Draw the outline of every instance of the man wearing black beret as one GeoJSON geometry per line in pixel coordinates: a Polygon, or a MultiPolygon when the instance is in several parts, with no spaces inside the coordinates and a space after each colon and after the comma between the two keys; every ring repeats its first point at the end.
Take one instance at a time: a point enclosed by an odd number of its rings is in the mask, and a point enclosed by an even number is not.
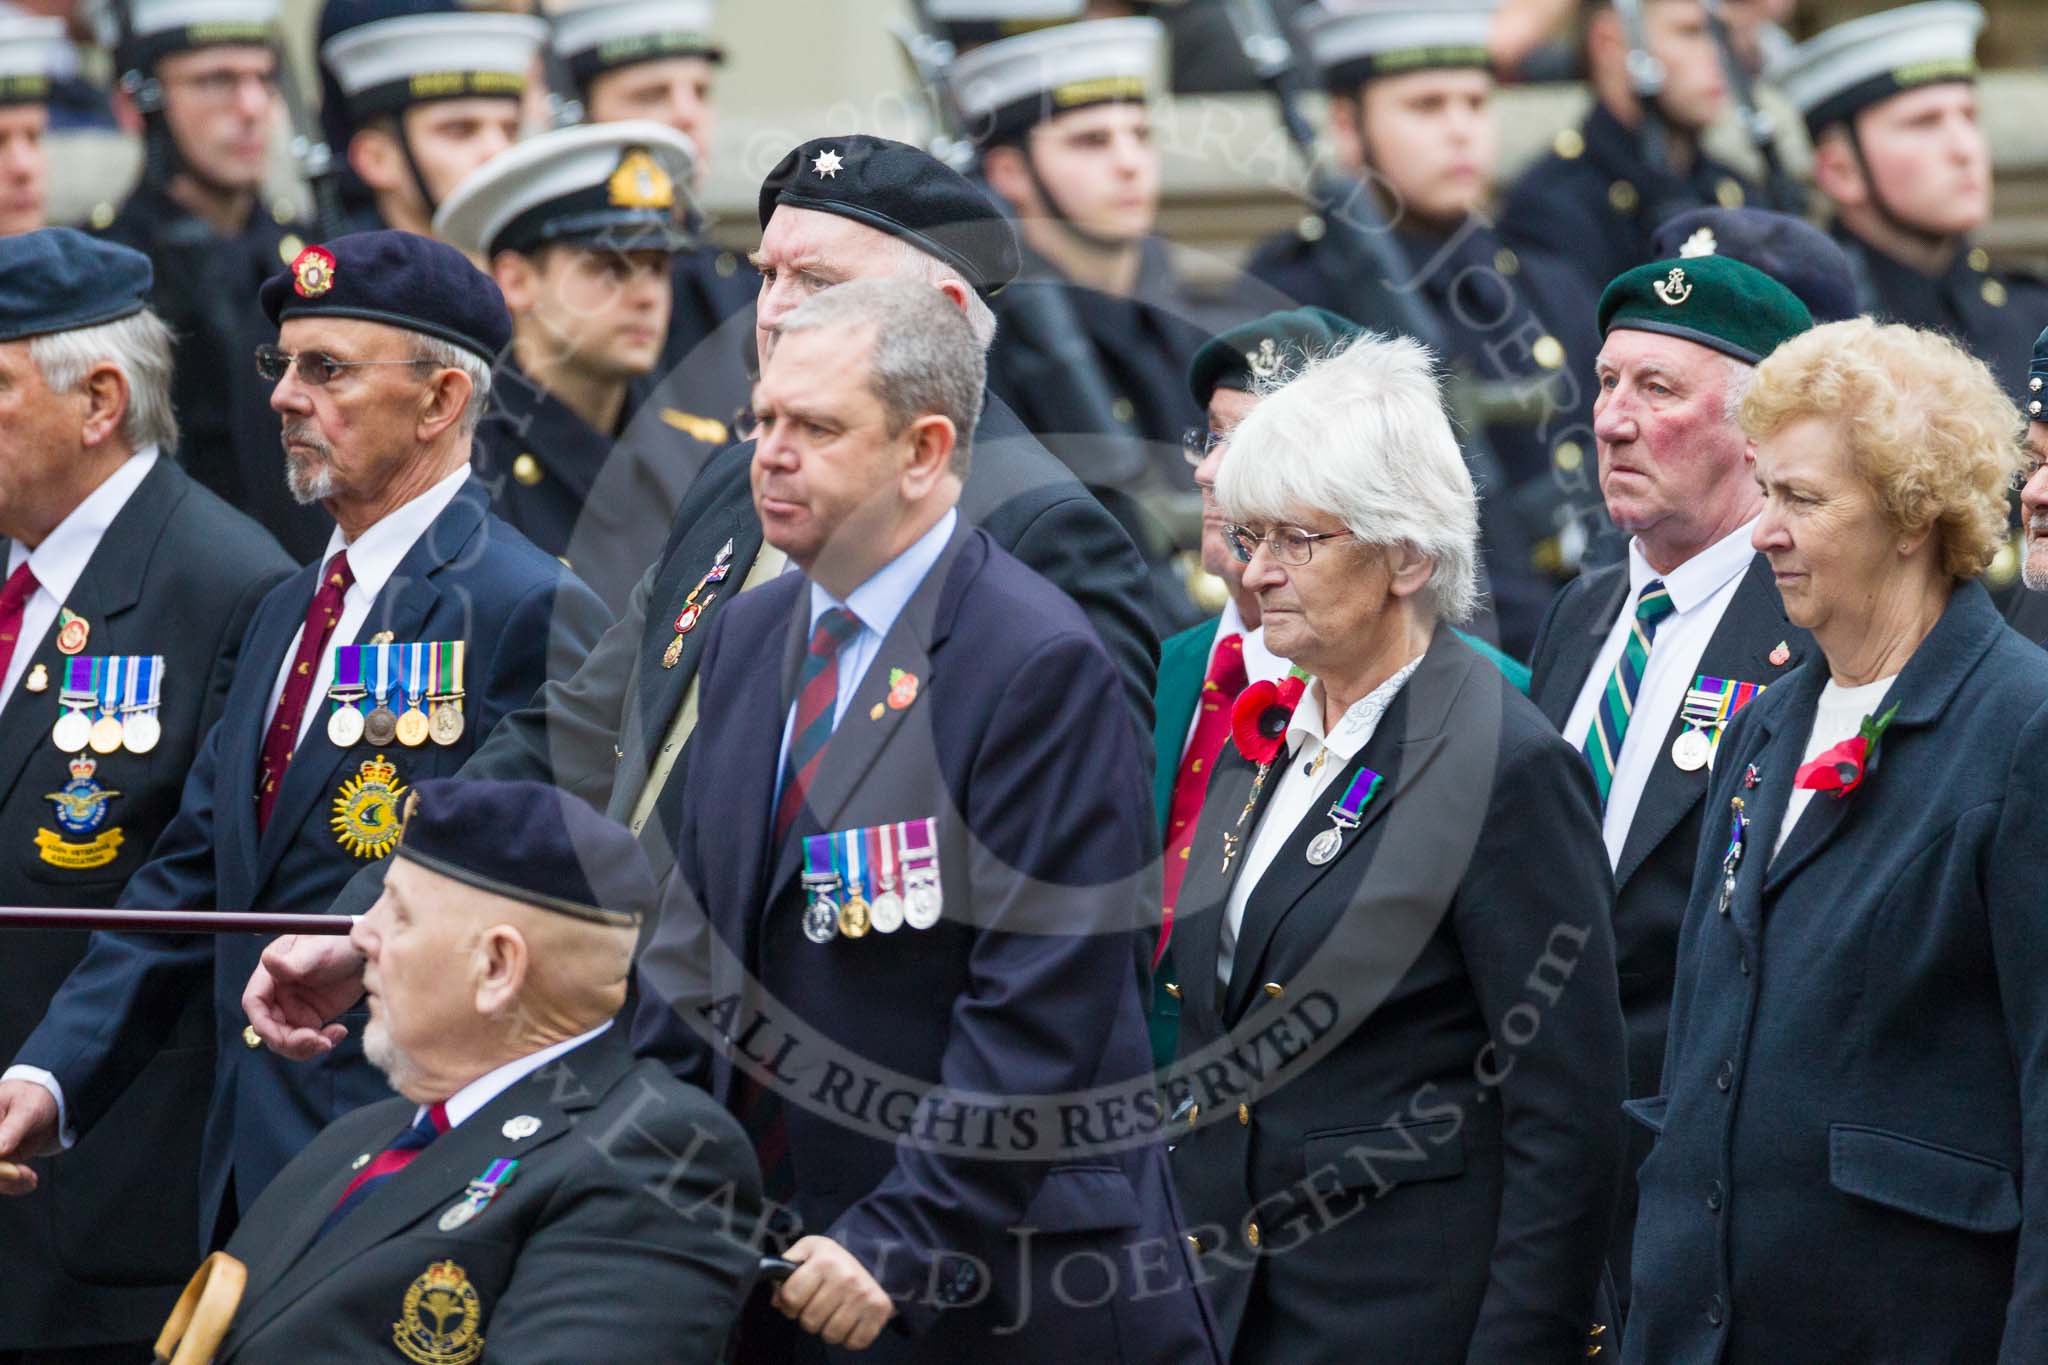
{"type": "Polygon", "coordinates": [[[710,1098],[652,1061],[635,1061],[617,1013],[625,1000],[636,925],[654,909],[655,887],[633,836],[574,798],[542,784],[430,780],[412,792],[384,895],[349,935],[368,963],[363,1049],[399,1096],[340,1117],[293,1159],[251,1211],[226,1248],[249,1272],[246,1287],[216,1361],[383,1360],[393,1345],[409,1361],[610,1361],[717,1362],[756,1273],[758,1254],[748,1240],[760,1206],[760,1176],[742,1129],[710,1098]]]}
{"type": "MultiPolygon", "coordinates": [[[[585,797],[640,833],[658,870],[671,865],[682,792],[669,778],[697,720],[697,668],[709,616],[741,592],[782,572],[784,557],[765,545],[749,487],[750,441],[716,455],[684,499],[661,557],[637,586],[627,610],[573,677],[549,684],[463,769],[466,776],[550,780],[585,797]]],[[[856,278],[907,276],[929,282],[965,313],[978,341],[986,345],[996,324],[983,295],[1014,278],[1020,261],[1013,228],[981,191],[923,151],[877,137],[854,135],[812,140],[792,150],[769,175],[760,193],[762,293],[756,311],[756,346],[765,356],[774,346],[778,321],[818,289],[856,278]]],[[[960,515],[1076,601],[1115,663],[1133,724],[1149,730],[1157,652],[1144,565],[1123,529],[994,396],[985,396],[974,461],[962,494],[960,515]]],[[[251,1000],[284,1014],[257,1023],[261,1037],[293,1055],[315,1055],[320,1009],[354,999],[359,963],[327,942],[302,938],[270,954],[248,988],[251,1000]]],[[[334,907],[353,914],[374,901],[381,867],[365,868],[334,907]]]]}
{"type": "MultiPolygon", "coordinates": [[[[250,622],[220,715],[187,777],[178,813],[119,899],[133,908],[323,910],[360,866],[391,851],[404,794],[418,781],[454,772],[484,735],[547,679],[552,648],[572,662],[589,649],[609,618],[587,587],[488,511],[488,495],[469,470],[471,439],[511,325],[497,288],[453,247],[407,233],[377,230],[310,247],[260,292],[279,339],[252,361],[275,383],[271,402],[284,419],[284,475],[296,498],[321,504],[335,521],[324,556],[266,595],[250,622]]],[[[216,1246],[294,1152],[335,1116],[388,1094],[353,1040],[306,1067],[261,1051],[239,999],[264,943],[253,937],[98,934],[17,1058],[54,1078],[13,1145],[32,1154],[55,1149],[64,1133],[92,1131],[159,1047],[184,1001],[213,987],[212,1027],[218,1058],[200,1172],[202,1243],[216,1246]]]]}
{"type": "MultiPolygon", "coordinates": [[[[0,904],[70,908],[111,907],[177,810],[184,777],[221,710],[251,613],[294,566],[269,534],[191,479],[171,457],[180,440],[169,394],[173,337],[146,304],[153,278],[146,256],[65,227],[0,239],[0,786],[0,904]],[[97,671],[133,709],[97,748],[58,731],[97,671]]],[[[162,1183],[164,1169],[195,1162],[202,1114],[165,1098],[205,1090],[212,1069],[209,1017],[197,1003],[165,1023],[166,1045],[97,1128],[55,1166],[38,1163],[34,1200],[0,1200],[0,1360],[41,1362],[43,1348],[117,1348],[139,1360],[184,1277],[197,1221],[190,1179],[162,1183]],[[151,1185],[162,1195],[138,1202],[125,1193],[151,1185]]],[[[84,932],[33,931],[10,934],[0,958],[0,1068],[11,1061],[88,945],[84,932]]],[[[39,1071],[11,1067],[0,1081],[0,1161],[17,1155],[10,1115],[23,1100],[44,1102],[39,1071]]]]}

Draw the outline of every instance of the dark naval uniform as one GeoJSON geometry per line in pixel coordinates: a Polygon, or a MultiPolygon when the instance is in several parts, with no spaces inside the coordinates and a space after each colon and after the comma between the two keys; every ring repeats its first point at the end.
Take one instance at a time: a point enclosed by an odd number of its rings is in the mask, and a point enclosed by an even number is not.
{"type": "MultiPolygon", "coordinates": [[[[1602,525],[1591,425],[1592,361],[1599,348],[1592,295],[1575,269],[1545,249],[1509,247],[1497,229],[1473,216],[1448,236],[1398,231],[1393,236],[1442,334],[1449,366],[1482,381],[1503,381],[1548,391],[1546,414],[1534,425],[1489,424],[1484,432],[1508,482],[1508,489],[1481,489],[1487,562],[1501,644],[1516,658],[1526,658],[1562,566],[1557,546],[1566,525],[1602,525]]],[[[1350,292],[1326,238],[1297,231],[1271,237],[1257,248],[1245,273],[1291,298],[1340,311],[1350,292]]]]}
{"type": "Polygon", "coordinates": [[[300,563],[318,555],[332,522],[317,507],[297,505],[286,488],[279,417],[269,406],[270,384],[255,373],[254,348],[276,338],[255,302],[258,286],[298,254],[310,229],[257,204],[241,232],[226,239],[155,185],[144,181],[101,228],[101,235],[150,256],[157,278],[151,305],[178,338],[171,400],[182,432],[178,458],[199,482],[257,520],[300,563]]]}
{"type": "Polygon", "coordinates": [[[1201,617],[1172,563],[1176,548],[1168,530],[1142,506],[1146,494],[1193,491],[1192,472],[1180,449],[1184,432],[1207,421],[1189,394],[1185,376],[1192,357],[1209,335],[1177,306],[1164,246],[1154,240],[1144,243],[1138,286],[1131,297],[1113,296],[1067,281],[1049,261],[1025,249],[1023,277],[993,301],[1000,326],[988,358],[990,387],[1117,517],[1142,552],[1154,580],[1156,623],[1162,635],[1184,628],[1201,617]],[[1058,291],[1087,343],[1113,401],[1108,414],[1078,412],[1073,387],[1061,381],[1060,358],[1047,353],[1015,320],[1045,291],[1058,291]],[[1106,430],[1123,439],[1091,439],[1084,434],[1106,430]]]}
{"type": "MultiPolygon", "coordinates": [[[[702,344],[716,344],[723,323],[754,304],[761,279],[745,257],[706,241],[695,247],[675,253],[672,263],[674,302],[659,372],[666,372],[686,363],[702,344]]],[[[743,389],[734,396],[734,408],[747,401],[750,393],[743,389]]],[[[748,351],[752,349],[751,333],[743,337],[748,351]]],[[[692,232],[701,232],[702,222],[692,222],[692,232]]],[[[727,413],[708,414],[725,421],[727,413]]]]}
{"type": "Polygon", "coordinates": [[[1602,105],[1596,104],[1579,127],[1560,132],[1550,153],[1528,169],[1509,191],[1501,216],[1502,228],[1513,244],[1562,251],[1580,268],[1595,297],[1615,276],[1652,259],[1651,237],[1659,225],[1674,214],[1705,206],[1740,207],[1755,197],[1755,190],[1734,169],[1698,150],[1687,175],[1645,162],[1638,136],[1602,105]]]}

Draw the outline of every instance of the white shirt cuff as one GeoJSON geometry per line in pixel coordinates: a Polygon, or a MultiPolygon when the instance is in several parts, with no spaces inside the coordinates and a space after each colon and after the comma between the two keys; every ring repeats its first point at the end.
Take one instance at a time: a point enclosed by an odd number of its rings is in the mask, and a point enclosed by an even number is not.
{"type": "Polygon", "coordinates": [[[57,1106],[59,1139],[61,1148],[68,1150],[76,1143],[77,1135],[69,1124],[66,1104],[61,1085],[54,1075],[43,1069],[24,1065],[13,1065],[0,1075],[0,1082],[25,1081],[39,1085],[51,1094],[57,1106]]]}

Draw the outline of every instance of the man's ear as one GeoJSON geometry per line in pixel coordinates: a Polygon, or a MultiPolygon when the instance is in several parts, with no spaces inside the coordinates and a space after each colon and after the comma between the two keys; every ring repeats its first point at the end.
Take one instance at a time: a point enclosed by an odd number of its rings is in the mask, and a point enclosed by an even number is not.
{"type": "Polygon", "coordinates": [[[1863,167],[1844,128],[1838,125],[1823,132],[1814,144],[1813,173],[1816,186],[1829,199],[1839,206],[1860,207],[1869,201],[1869,188],[1863,167]]]}
{"type": "Polygon", "coordinates": [[[479,937],[474,953],[475,969],[475,1006],[479,1014],[490,1016],[502,1014],[518,997],[524,986],[531,964],[530,949],[520,931],[511,925],[499,924],[486,929],[479,937]]]}
{"type": "Polygon", "coordinates": [[[1353,93],[1332,95],[1328,108],[1328,123],[1333,155],[1340,166],[1354,174],[1361,172],[1367,163],[1367,151],[1363,123],[1363,93],[1359,91],[1353,93]]]}
{"type": "Polygon", "coordinates": [[[417,428],[417,439],[423,444],[436,440],[459,420],[473,390],[469,375],[460,369],[448,368],[437,371],[426,393],[417,428]]]}
{"type": "Polygon", "coordinates": [[[519,252],[501,250],[489,262],[490,271],[504,298],[508,311],[516,316],[534,307],[539,293],[540,267],[533,259],[519,252]]]}
{"type": "Polygon", "coordinates": [[[949,277],[939,281],[935,286],[958,308],[965,312],[973,291],[967,283],[956,278],[949,277]]]}
{"type": "Polygon", "coordinates": [[[911,457],[902,474],[903,492],[909,501],[921,500],[939,479],[948,473],[958,437],[957,429],[949,418],[938,414],[927,414],[916,419],[910,426],[911,457]]]}
{"type": "Polygon", "coordinates": [[[393,136],[384,127],[366,127],[355,132],[348,143],[347,160],[350,167],[372,190],[388,193],[398,190],[402,186],[404,170],[400,151],[393,136]]]}
{"type": "Polygon", "coordinates": [[[87,402],[81,430],[81,444],[88,450],[96,448],[118,434],[129,408],[131,395],[127,379],[117,366],[103,362],[90,367],[77,388],[87,402]]]}
{"type": "Polygon", "coordinates": [[[982,164],[983,175],[989,186],[1018,213],[1028,215],[1035,214],[1038,208],[1035,188],[1025,164],[1023,150],[1013,145],[1000,145],[991,148],[983,155],[982,164]]]}

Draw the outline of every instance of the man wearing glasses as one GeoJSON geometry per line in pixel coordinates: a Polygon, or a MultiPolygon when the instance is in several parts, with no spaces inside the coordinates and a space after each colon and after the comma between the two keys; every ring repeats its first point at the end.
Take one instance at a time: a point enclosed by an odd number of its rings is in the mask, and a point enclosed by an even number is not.
{"type": "MultiPolygon", "coordinates": [[[[284,480],[299,501],[320,504],[333,520],[323,557],[283,582],[255,609],[217,723],[192,763],[176,815],[119,899],[126,908],[322,911],[355,871],[394,847],[407,793],[417,782],[454,773],[482,737],[547,679],[550,659],[580,660],[609,621],[596,597],[557,562],[488,512],[488,496],[469,469],[471,440],[489,392],[491,360],[509,343],[510,321],[497,288],[452,247],[406,233],[378,230],[313,246],[261,288],[261,308],[280,330],[258,359],[284,427],[284,480]]],[[[333,1118],[390,1093],[362,1053],[360,1009],[342,1014],[350,1036],[312,1065],[293,1064],[261,1049],[238,1000],[267,940],[254,936],[98,934],[15,1059],[48,1079],[0,1083],[0,1151],[46,1156],[92,1129],[154,1055],[185,1001],[212,988],[213,1087],[200,1163],[201,1249],[219,1246],[282,1166],[333,1118]]]]}
{"type": "Polygon", "coordinates": [[[301,562],[318,552],[328,529],[316,510],[294,504],[276,473],[278,421],[245,357],[270,335],[253,299],[261,281],[296,256],[308,232],[288,200],[266,205],[261,194],[274,130],[278,91],[277,0],[138,0],[115,47],[123,80],[116,107],[127,121],[139,120],[144,137],[144,175],[123,203],[96,206],[90,218],[94,230],[151,258],[157,282],[152,304],[179,339],[172,403],[184,438],[177,458],[200,482],[259,521],[301,562]]]}

